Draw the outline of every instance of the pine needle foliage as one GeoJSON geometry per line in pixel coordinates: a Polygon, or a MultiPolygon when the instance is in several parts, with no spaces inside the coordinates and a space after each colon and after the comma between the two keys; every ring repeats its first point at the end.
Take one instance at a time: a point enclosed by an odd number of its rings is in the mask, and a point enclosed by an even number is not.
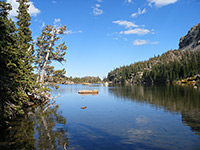
{"type": "Polygon", "coordinates": [[[39,86],[40,88],[44,86],[45,85],[50,86],[48,85],[54,86],[57,88],[56,84],[59,82],[66,72],[65,69],[59,70],[55,70],[55,69],[52,65],[52,61],[61,63],[65,61],[66,61],[64,57],[66,53],[67,47],[65,43],[66,42],[61,42],[61,35],[65,35],[66,27],[66,26],[59,27],[55,26],[47,25],[47,26],[43,28],[42,33],[37,39],[36,46],[37,44],[36,55],[36,62],[35,62],[37,70],[37,77],[36,82],[39,86]]]}
{"type": "Polygon", "coordinates": [[[32,73],[33,69],[32,63],[34,62],[33,54],[34,52],[33,50],[32,37],[31,35],[32,33],[29,27],[31,23],[30,24],[31,18],[29,12],[28,14],[28,9],[30,5],[28,4],[29,0],[17,0],[18,3],[19,1],[18,15],[16,16],[17,20],[17,22],[16,24],[18,25],[17,36],[19,48],[21,63],[22,61],[21,68],[22,72],[24,77],[22,82],[24,83],[23,88],[26,93],[32,93],[32,88],[33,84],[34,74],[32,73]]]}
{"type": "Polygon", "coordinates": [[[14,23],[11,19],[8,18],[8,14],[11,9],[11,6],[7,3],[4,1],[0,2],[0,40],[0,73],[0,86],[1,84],[0,93],[1,94],[0,101],[0,110],[1,114],[0,119],[1,119],[0,123],[2,124],[4,120],[7,120],[13,118],[17,114],[23,114],[23,108],[22,110],[23,102],[27,100],[28,96],[26,94],[23,89],[24,84],[23,81],[23,71],[20,69],[22,68],[21,64],[23,63],[21,59],[19,59],[20,55],[19,50],[18,52],[19,47],[18,45],[17,34],[16,32],[17,30],[14,23]]]}

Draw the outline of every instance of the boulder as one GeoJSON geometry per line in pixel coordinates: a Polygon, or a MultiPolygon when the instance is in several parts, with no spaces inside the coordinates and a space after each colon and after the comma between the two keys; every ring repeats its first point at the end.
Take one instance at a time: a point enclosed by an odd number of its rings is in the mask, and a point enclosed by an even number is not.
{"type": "Polygon", "coordinates": [[[81,107],[81,109],[86,109],[87,107],[88,106],[85,106],[81,107]]]}

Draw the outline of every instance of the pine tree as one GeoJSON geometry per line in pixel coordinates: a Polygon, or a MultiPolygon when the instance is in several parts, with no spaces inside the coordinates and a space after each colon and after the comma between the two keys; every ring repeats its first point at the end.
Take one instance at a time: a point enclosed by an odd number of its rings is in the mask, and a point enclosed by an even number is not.
{"type": "Polygon", "coordinates": [[[27,50],[29,48],[30,44],[30,43],[32,40],[31,34],[32,34],[31,30],[29,29],[31,18],[29,12],[28,14],[28,9],[30,5],[28,4],[29,0],[17,0],[17,2],[19,2],[18,15],[15,17],[19,20],[17,21],[18,29],[19,43],[21,47],[27,50]]]}
{"type": "Polygon", "coordinates": [[[22,108],[23,102],[27,97],[22,88],[22,84],[21,80],[23,77],[22,73],[21,66],[22,61],[19,59],[18,44],[16,32],[16,28],[14,22],[10,19],[8,19],[8,14],[11,9],[11,8],[10,4],[6,3],[5,0],[2,2],[0,2],[0,40],[0,72],[0,83],[1,87],[0,90],[0,96],[1,94],[0,100],[1,124],[6,120],[13,118],[17,114],[23,113],[23,109],[22,108]]]}
{"type": "Polygon", "coordinates": [[[30,24],[31,18],[29,12],[28,14],[29,3],[28,5],[29,0],[17,0],[18,3],[19,1],[18,15],[15,17],[18,19],[16,24],[18,25],[18,42],[20,55],[19,59],[22,61],[21,68],[23,76],[22,80],[23,84],[23,90],[26,91],[27,94],[32,94],[33,78],[33,72],[32,74],[33,69],[32,65],[33,61],[33,45],[31,44],[32,40],[32,36],[31,35],[32,33],[29,27],[31,23],[30,24]]]}
{"type": "Polygon", "coordinates": [[[57,36],[59,35],[63,35],[66,30],[66,26],[59,27],[55,27],[50,25],[47,25],[42,31],[42,32],[41,36],[37,38],[37,44],[36,42],[37,48],[36,52],[37,56],[36,57],[37,75],[36,83],[39,83],[40,87],[43,85],[48,85],[54,82],[55,84],[57,80],[56,77],[58,78],[64,74],[65,72],[65,70],[54,70],[54,67],[51,66],[52,61],[56,61],[62,63],[64,60],[65,62],[64,56],[66,53],[67,48],[64,42],[60,44],[58,44],[60,37],[57,36]]]}

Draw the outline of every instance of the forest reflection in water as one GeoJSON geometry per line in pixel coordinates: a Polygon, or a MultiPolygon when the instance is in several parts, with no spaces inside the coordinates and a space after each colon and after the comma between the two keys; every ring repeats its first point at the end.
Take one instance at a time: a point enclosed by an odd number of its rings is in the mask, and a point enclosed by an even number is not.
{"type": "Polygon", "coordinates": [[[47,109],[47,107],[39,107],[35,110],[29,111],[25,116],[25,118],[20,118],[12,122],[10,127],[9,128],[5,130],[1,130],[0,141],[0,148],[3,150],[25,150],[30,149],[28,150],[42,149],[46,150],[46,149],[50,150],[61,149],[67,149],[68,144],[68,140],[66,134],[67,134],[67,130],[65,126],[66,124],[66,118],[61,115],[61,112],[58,111],[60,106],[56,105],[47,109]]]}
{"type": "Polygon", "coordinates": [[[98,150],[107,149],[119,150],[138,149],[149,149],[153,150],[158,149],[199,149],[200,125],[200,90],[189,87],[173,86],[143,86],[139,85],[129,86],[109,87],[99,86],[91,87],[79,85],[60,85],[59,90],[52,90],[52,95],[61,94],[58,98],[56,104],[49,107],[40,107],[28,110],[24,118],[20,118],[12,122],[11,127],[5,130],[0,130],[0,149],[4,150],[36,150],[34,149],[49,150],[87,150],[94,149],[98,150]],[[99,94],[95,96],[82,96],[78,94],[78,91],[84,89],[99,89],[99,94]],[[79,107],[83,105],[89,106],[84,111],[79,107]]]}
{"type": "Polygon", "coordinates": [[[109,88],[109,93],[114,96],[118,98],[125,99],[123,100],[128,101],[129,100],[134,102],[150,104],[152,107],[156,107],[162,108],[167,111],[169,111],[172,113],[181,113],[182,117],[182,121],[185,125],[190,126],[193,131],[197,134],[200,135],[200,93],[199,89],[195,89],[190,87],[184,86],[186,87],[173,85],[163,86],[164,85],[156,86],[147,86],[135,85],[133,86],[124,86],[113,88],[109,88]]]}

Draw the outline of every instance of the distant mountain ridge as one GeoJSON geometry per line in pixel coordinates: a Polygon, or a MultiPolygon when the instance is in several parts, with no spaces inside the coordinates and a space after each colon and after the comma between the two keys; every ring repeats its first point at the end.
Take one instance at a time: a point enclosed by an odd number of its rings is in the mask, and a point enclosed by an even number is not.
{"type": "Polygon", "coordinates": [[[113,70],[108,73],[107,80],[113,82],[113,83],[126,84],[139,83],[143,84],[150,83],[152,84],[157,83],[169,83],[175,81],[173,80],[178,80],[193,76],[200,74],[200,23],[190,29],[188,33],[184,36],[180,38],[179,46],[179,50],[170,50],[161,55],[156,56],[146,61],[143,61],[132,64],[125,66],[120,67],[113,70]]]}

